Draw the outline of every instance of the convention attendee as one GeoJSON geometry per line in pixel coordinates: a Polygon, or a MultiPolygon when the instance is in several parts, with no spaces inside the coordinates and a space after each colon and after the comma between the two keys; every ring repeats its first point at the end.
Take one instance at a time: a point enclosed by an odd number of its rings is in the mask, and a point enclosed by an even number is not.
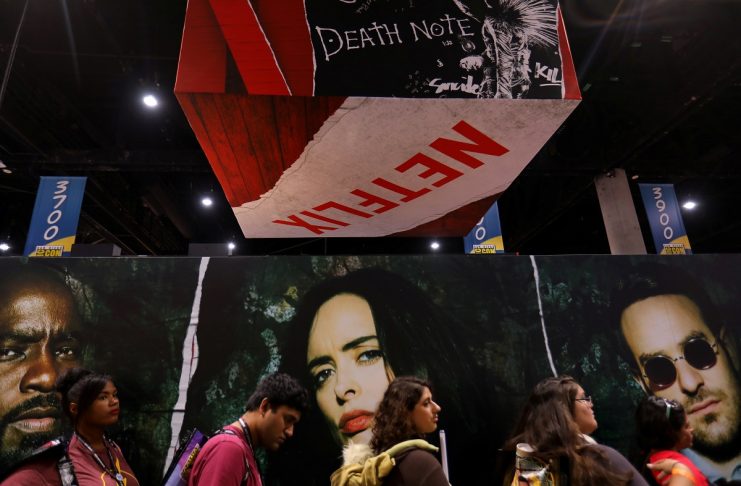
{"type": "MultiPolygon", "coordinates": [[[[522,412],[512,435],[505,445],[505,450],[515,451],[518,444],[527,444],[533,456],[544,464],[553,464],[560,474],[568,476],[570,486],[616,485],[647,486],[646,481],[624,457],[612,448],[596,443],[589,435],[596,430],[597,424],[591,399],[574,379],[568,376],[546,378],[535,386],[522,412]]],[[[507,486],[512,483],[512,474],[504,480],[507,486]]]]}
{"type": "Polygon", "coordinates": [[[686,412],[691,427],[694,431],[693,446],[682,451],[703,473],[711,482],[727,480],[741,480],[741,382],[739,378],[737,346],[730,331],[703,289],[682,270],[665,265],[644,265],[621,279],[613,299],[613,306],[625,345],[625,358],[633,368],[635,379],[648,394],[679,402],[686,412]]]}
{"type": "Polygon", "coordinates": [[[636,412],[637,435],[639,443],[644,453],[644,462],[653,463],[666,459],[673,460],[671,472],[666,481],[667,476],[658,471],[651,471],[653,477],[662,483],[672,486],[708,486],[708,481],[695,465],[685,456],[678,451],[692,447],[693,437],[693,430],[683,407],[678,402],[648,395],[639,405],[636,412]]]}
{"type": "Polygon", "coordinates": [[[370,485],[397,486],[450,486],[441,465],[432,453],[437,449],[422,439],[437,429],[438,418],[441,408],[433,399],[429,384],[425,381],[414,377],[400,377],[391,382],[378,408],[372,429],[373,434],[370,445],[349,443],[344,452],[345,465],[332,476],[332,486],[370,485]],[[369,467],[368,461],[373,461],[373,467],[369,467]]]}
{"type": "Polygon", "coordinates": [[[299,421],[308,405],[308,392],[292,377],[283,373],[274,373],[263,378],[247,401],[245,413],[206,442],[194,462],[188,482],[189,486],[259,486],[263,484],[259,465],[255,453],[256,449],[261,448],[271,451],[276,451],[293,435],[294,427],[299,421]]]}
{"type": "Polygon", "coordinates": [[[80,368],[70,368],[57,378],[56,389],[61,397],[62,408],[72,424],[74,432],[65,453],[63,449],[59,455],[44,454],[25,463],[4,480],[3,486],[59,485],[96,486],[138,486],[139,483],[118,445],[105,435],[106,429],[117,423],[120,415],[120,403],[117,390],[110,376],[100,374],[80,368]],[[62,468],[59,462],[63,457],[68,465],[72,467],[62,468]]]}
{"type": "Polygon", "coordinates": [[[55,382],[59,374],[66,369],[79,365],[80,354],[79,333],[81,320],[74,297],[62,274],[42,265],[27,263],[19,266],[16,270],[8,271],[0,279],[0,396],[0,475],[32,451],[61,433],[61,410],[54,391],[55,382]]]}
{"type": "Polygon", "coordinates": [[[106,436],[106,429],[116,424],[120,415],[120,403],[117,390],[110,376],[103,375],[79,368],[73,368],[68,370],[58,378],[56,388],[60,395],[63,409],[72,422],[74,431],[68,447],[68,455],[72,463],[79,486],[138,486],[139,483],[118,445],[106,436]]]}

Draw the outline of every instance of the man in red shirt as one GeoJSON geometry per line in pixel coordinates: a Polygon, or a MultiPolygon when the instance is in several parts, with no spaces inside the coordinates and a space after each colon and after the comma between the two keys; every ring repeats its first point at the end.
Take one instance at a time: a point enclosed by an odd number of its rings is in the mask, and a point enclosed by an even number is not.
{"type": "Polygon", "coordinates": [[[276,450],[293,435],[294,426],[308,406],[308,393],[295,378],[283,373],[274,373],[263,378],[247,402],[246,407],[247,411],[233,423],[224,427],[223,431],[207,441],[195,460],[187,486],[262,486],[262,480],[254,449],[259,447],[272,451],[276,450]]]}

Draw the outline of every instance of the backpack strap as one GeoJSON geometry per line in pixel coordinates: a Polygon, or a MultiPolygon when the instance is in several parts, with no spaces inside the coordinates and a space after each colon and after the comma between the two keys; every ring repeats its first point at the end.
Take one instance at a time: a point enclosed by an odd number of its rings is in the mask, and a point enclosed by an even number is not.
{"type": "Polygon", "coordinates": [[[438,452],[439,448],[433,445],[422,439],[413,439],[398,443],[385,451],[390,457],[394,457],[399,455],[409,449],[416,448],[433,452],[438,452]]]}
{"type": "Polygon", "coordinates": [[[62,486],[78,486],[78,484],[73,464],[68,454],[65,445],[65,452],[63,456],[57,461],[57,467],[61,482],[62,486]]]}
{"type": "Polygon", "coordinates": [[[72,463],[68,455],[68,447],[69,443],[62,437],[60,437],[45,443],[28,454],[11,469],[0,476],[0,481],[2,481],[20,467],[26,465],[33,464],[37,461],[43,461],[44,465],[54,463],[59,474],[62,486],[78,486],[78,484],[72,463]]]}
{"type": "MultiPolygon", "coordinates": [[[[241,486],[246,486],[251,473],[251,469],[248,461],[246,457],[244,459],[245,468],[246,472],[244,478],[242,479],[241,486]]],[[[223,428],[218,430],[214,433],[214,437],[216,435],[225,434],[234,436],[239,438],[239,436],[234,430],[228,429],[223,428]]]]}

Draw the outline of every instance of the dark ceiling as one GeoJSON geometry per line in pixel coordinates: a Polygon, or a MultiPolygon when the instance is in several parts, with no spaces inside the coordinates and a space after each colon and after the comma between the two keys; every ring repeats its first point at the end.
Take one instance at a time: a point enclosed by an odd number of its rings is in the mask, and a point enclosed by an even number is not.
{"type": "MultiPolygon", "coordinates": [[[[0,173],[0,241],[10,241],[12,255],[22,252],[40,175],[87,175],[88,179],[77,243],[113,242],[126,254],[155,255],[187,254],[188,242],[219,243],[234,240],[241,254],[427,253],[429,240],[396,238],[285,240],[244,240],[235,218],[172,93],[186,2],[173,0],[133,0],[122,2],[95,0],[0,0],[0,66],[4,90],[0,91],[0,159],[8,168],[0,173]],[[139,100],[147,91],[159,95],[161,107],[148,111],[139,100]],[[198,201],[210,193],[215,205],[204,209],[198,201]]],[[[675,182],[679,200],[692,196],[700,205],[693,211],[684,211],[685,223],[694,252],[741,252],[741,219],[733,208],[741,206],[741,165],[739,159],[741,140],[741,2],[734,0],[562,0],[562,7],[584,101],[498,201],[507,252],[546,254],[561,253],[610,253],[593,182],[595,176],[620,166],[639,182],[675,182]]],[[[649,252],[652,244],[635,183],[630,180],[649,252]]],[[[444,239],[441,252],[462,252],[462,239],[444,239]]]]}

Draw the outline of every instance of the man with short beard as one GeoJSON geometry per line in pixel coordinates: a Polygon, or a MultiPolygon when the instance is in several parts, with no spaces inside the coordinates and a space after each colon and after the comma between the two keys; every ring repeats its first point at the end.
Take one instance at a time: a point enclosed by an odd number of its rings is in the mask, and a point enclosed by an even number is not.
{"type": "Polygon", "coordinates": [[[80,318],[72,292],[62,277],[52,270],[29,262],[5,273],[0,281],[0,474],[41,445],[60,434],[60,406],[53,388],[57,377],[63,369],[79,365],[79,342],[77,336],[80,325],[80,318]]]}
{"type": "Polygon", "coordinates": [[[680,402],[685,408],[690,424],[694,430],[694,446],[682,452],[696,464],[711,482],[727,480],[741,480],[741,382],[738,370],[738,352],[728,327],[723,324],[706,294],[689,276],[675,268],[660,265],[641,268],[641,275],[632,275],[619,283],[613,306],[616,310],[628,360],[634,371],[634,377],[647,393],[680,402]]]}

